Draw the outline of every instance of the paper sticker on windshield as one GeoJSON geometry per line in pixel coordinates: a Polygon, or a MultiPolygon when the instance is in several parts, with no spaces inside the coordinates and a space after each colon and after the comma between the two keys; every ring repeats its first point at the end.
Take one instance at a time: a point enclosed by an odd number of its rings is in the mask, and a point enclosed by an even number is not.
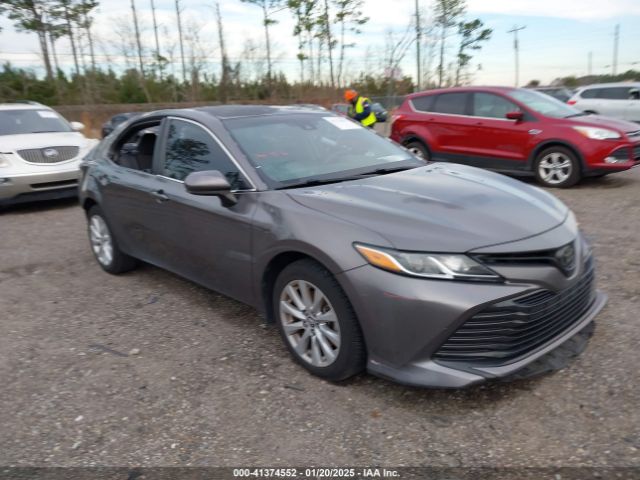
{"type": "Polygon", "coordinates": [[[345,118],[339,117],[323,117],[323,119],[340,129],[343,130],[357,129],[362,127],[360,125],[345,118]]]}
{"type": "Polygon", "coordinates": [[[58,118],[57,114],[55,112],[51,111],[38,111],[39,116],[43,118],[58,118]]]}

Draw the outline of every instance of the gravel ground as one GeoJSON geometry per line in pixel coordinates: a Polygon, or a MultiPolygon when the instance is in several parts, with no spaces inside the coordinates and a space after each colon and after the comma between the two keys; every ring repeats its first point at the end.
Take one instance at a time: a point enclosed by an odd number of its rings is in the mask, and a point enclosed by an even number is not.
{"type": "Polygon", "coordinates": [[[599,316],[597,331],[585,353],[563,371],[536,379],[509,384],[492,384],[461,391],[424,390],[404,387],[364,374],[339,386],[314,378],[290,360],[274,328],[267,327],[254,310],[149,265],[120,277],[104,274],[93,259],[86,240],[84,214],[73,201],[13,208],[0,216],[0,465],[80,466],[103,465],[285,466],[290,465],[533,466],[640,466],[640,377],[638,365],[640,294],[640,259],[636,238],[640,232],[640,168],[555,193],[572,208],[594,245],[599,267],[598,283],[610,296],[609,304],[599,316]]]}

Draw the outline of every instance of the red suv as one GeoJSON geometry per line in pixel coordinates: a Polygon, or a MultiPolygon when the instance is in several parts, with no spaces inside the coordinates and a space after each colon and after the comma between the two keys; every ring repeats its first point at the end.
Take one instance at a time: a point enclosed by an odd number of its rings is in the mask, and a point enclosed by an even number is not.
{"type": "Polygon", "coordinates": [[[427,91],[409,95],[393,116],[391,138],[426,160],[447,161],[468,164],[510,174],[535,175],[541,184],[551,187],[570,187],[586,176],[600,176],[628,169],[640,163],[640,125],[607,117],[586,114],[547,95],[527,89],[503,87],[465,87],[427,91]]]}

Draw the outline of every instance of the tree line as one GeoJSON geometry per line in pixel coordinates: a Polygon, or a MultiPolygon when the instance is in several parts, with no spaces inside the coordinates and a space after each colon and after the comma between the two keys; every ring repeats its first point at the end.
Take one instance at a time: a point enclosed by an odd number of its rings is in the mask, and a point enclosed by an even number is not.
{"type": "Polygon", "coordinates": [[[20,69],[6,63],[0,72],[0,100],[31,99],[50,104],[212,101],[287,99],[311,99],[322,96],[335,97],[339,89],[348,85],[366,91],[368,95],[392,95],[410,93],[417,84],[428,87],[458,85],[469,82],[473,75],[472,56],[492,35],[479,19],[466,18],[466,0],[436,0],[432,9],[421,8],[417,1],[415,14],[408,17],[404,32],[386,31],[384,46],[366,48],[365,67],[356,72],[348,59],[364,26],[369,22],[365,0],[236,0],[254,6],[261,16],[260,37],[246,39],[240,57],[230,58],[219,2],[212,3],[217,33],[214,46],[200,35],[204,24],[185,19],[186,10],[182,0],[174,0],[175,24],[170,29],[157,23],[155,0],[129,0],[131,15],[122,16],[114,25],[114,38],[96,40],[94,28],[100,0],[0,0],[0,14],[12,19],[15,29],[37,35],[44,72],[44,79],[27,69],[20,69]],[[296,44],[297,75],[286,76],[278,64],[280,56],[272,41],[272,30],[283,12],[289,13],[294,22],[292,37],[296,44]],[[420,80],[401,71],[400,65],[409,61],[414,46],[427,53],[420,58],[420,80]],[[58,47],[63,38],[70,47],[73,64],[70,69],[62,68],[58,47]],[[124,68],[114,68],[112,59],[115,50],[124,61],[124,68]],[[153,36],[143,36],[143,22],[150,22],[153,36]]]}

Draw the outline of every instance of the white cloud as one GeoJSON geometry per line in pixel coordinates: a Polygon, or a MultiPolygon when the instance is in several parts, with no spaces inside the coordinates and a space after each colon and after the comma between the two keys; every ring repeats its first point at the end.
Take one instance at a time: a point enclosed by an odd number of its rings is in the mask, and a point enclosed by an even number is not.
{"type": "Polygon", "coordinates": [[[469,10],[475,13],[489,13],[496,14],[564,18],[582,20],[599,20],[632,15],[640,15],[640,2],[636,0],[468,0],[469,10]]]}

